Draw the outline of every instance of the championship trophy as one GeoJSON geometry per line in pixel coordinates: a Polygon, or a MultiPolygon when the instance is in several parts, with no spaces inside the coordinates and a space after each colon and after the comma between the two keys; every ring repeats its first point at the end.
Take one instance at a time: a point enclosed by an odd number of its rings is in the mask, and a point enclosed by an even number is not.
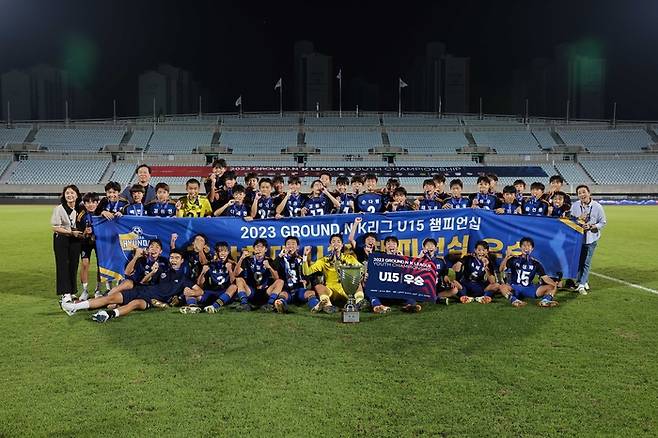
{"type": "Polygon", "coordinates": [[[362,265],[341,264],[337,264],[336,268],[338,272],[340,282],[344,290],[348,297],[347,303],[341,312],[342,316],[341,320],[344,323],[356,323],[360,322],[360,314],[355,302],[354,295],[358,288],[361,282],[362,272],[362,265]]]}

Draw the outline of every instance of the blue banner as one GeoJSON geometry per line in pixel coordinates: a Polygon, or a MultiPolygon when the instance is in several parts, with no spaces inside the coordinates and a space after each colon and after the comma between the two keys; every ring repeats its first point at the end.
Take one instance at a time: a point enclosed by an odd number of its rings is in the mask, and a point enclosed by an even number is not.
{"type": "Polygon", "coordinates": [[[429,301],[434,302],[436,298],[436,288],[437,278],[436,265],[431,261],[425,258],[414,258],[403,256],[380,254],[375,254],[368,258],[368,276],[365,288],[366,296],[379,298],[400,299],[413,299],[419,301],[429,301]]]}
{"type": "Polygon", "coordinates": [[[179,235],[175,246],[181,248],[199,232],[208,236],[211,249],[217,241],[229,242],[233,256],[237,260],[240,249],[251,247],[255,238],[266,238],[270,245],[271,255],[278,253],[287,236],[299,237],[301,247],[308,245],[317,248],[314,257],[322,257],[328,247],[331,234],[341,233],[346,241],[357,215],[363,218],[356,233],[357,240],[367,232],[375,232],[383,242],[385,236],[394,235],[399,239],[402,254],[416,257],[422,249],[422,241],[429,236],[437,240],[437,249],[440,254],[456,253],[465,254],[472,251],[476,240],[486,240],[499,258],[503,257],[508,247],[518,250],[520,238],[527,236],[532,237],[536,245],[533,255],[540,260],[550,276],[562,271],[566,278],[575,278],[582,242],[582,229],[570,220],[514,215],[497,215],[490,210],[463,209],[416,211],[364,215],[348,214],[248,221],[238,218],[169,218],[124,216],[110,221],[101,217],[94,217],[94,230],[101,274],[108,278],[123,279],[123,271],[134,247],[146,247],[150,239],[159,238],[162,242],[165,255],[169,252],[169,243],[172,233],[179,235]]]}

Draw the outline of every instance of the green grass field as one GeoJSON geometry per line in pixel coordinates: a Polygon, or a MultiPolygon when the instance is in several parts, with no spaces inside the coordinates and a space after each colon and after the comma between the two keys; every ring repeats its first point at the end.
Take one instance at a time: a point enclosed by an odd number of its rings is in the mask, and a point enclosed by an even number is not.
{"type": "MultiPolygon", "coordinates": [[[[311,316],[304,307],[288,315],[228,312],[215,315],[182,315],[173,311],[148,311],[102,325],[91,322],[87,311],[69,317],[60,310],[54,290],[54,263],[48,206],[0,206],[0,218],[6,238],[0,244],[0,328],[2,335],[0,410],[0,436],[33,435],[77,436],[86,435],[168,436],[173,435],[278,436],[510,436],[562,435],[654,436],[658,435],[658,296],[595,277],[589,281],[594,291],[586,297],[563,291],[558,296],[560,308],[513,308],[504,302],[428,307],[419,314],[363,315],[364,322],[355,326],[340,325],[334,315],[311,316]]],[[[658,207],[606,207],[609,223],[594,259],[594,271],[658,290],[657,234],[658,207]]]]}

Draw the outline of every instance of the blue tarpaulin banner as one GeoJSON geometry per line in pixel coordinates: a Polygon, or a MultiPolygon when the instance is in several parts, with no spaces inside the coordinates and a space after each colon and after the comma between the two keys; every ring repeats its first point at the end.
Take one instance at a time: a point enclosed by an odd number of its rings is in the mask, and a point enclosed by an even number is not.
{"type": "Polygon", "coordinates": [[[413,299],[419,301],[429,301],[434,302],[436,298],[436,282],[437,278],[436,265],[428,259],[384,254],[374,254],[368,258],[368,276],[365,288],[365,292],[368,297],[374,297],[386,299],[413,299]]]}
{"type": "Polygon", "coordinates": [[[229,242],[233,256],[236,260],[240,250],[251,246],[256,238],[267,238],[272,255],[276,255],[289,235],[299,237],[301,247],[309,245],[315,248],[314,258],[322,257],[327,251],[330,235],[341,233],[346,241],[353,226],[355,217],[360,216],[364,219],[358,226],[356,234],[357,241],[367,232],[376,233],[382,242],[389,234],[399,238],[402,254],[416,257],[422,249],[422,241],[429,237],[436,239],[438,252],[442,255],[471,252],[477,240],[486,240],[501,259],[508,248],[519,249],[519,239],[526,236],[532,237],[536,244],[533,256],[540,260],[550,276],[562,271],[566,278],[575,278],[582,242],[582,229],[570,220],[516,215],[499,215],[487,210],[466,208],[462,209],[399,212],[382,214],[347,214],[248,221],[231,217],[209,218],[168,218],[123,216],[112,221],[98,216],[93,219],[100,270],[103,276],[116,279],[123,278],[123,272],[134,248],[147,246],[149,240],[157,238],[163,242],[164,255],[168,255],[171,233],[179,235],[175,246],[181,248],[199,232],[207,235],[211,249],[217,241],[229,242]]]}

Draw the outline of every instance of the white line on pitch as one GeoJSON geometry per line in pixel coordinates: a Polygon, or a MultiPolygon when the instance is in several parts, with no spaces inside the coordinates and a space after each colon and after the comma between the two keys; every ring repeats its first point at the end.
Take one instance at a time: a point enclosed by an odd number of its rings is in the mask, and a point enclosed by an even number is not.
{"type": "Polygon", "coordinates": [[[658,295],[658,290],[653,289],[649,288],[636,284],[624,281],[623,280],[612,277],[594,272],[590,272],[590,274],[612,281],[631,287],[646,291],[654,294],[658,295]]]}

